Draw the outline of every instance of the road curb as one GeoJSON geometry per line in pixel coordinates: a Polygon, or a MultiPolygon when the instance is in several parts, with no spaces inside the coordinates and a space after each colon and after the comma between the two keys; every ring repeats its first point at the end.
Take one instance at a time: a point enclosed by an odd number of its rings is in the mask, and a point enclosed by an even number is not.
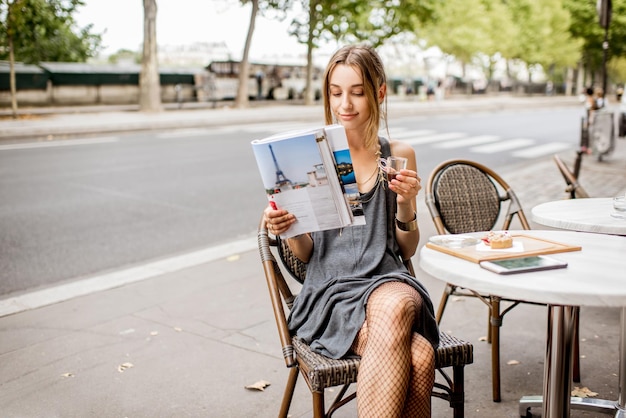
{"type": "Polygon", "coordinates": [[[21,295],[0,300],[0,318],[10,315],[50,305],[94,293],[115,288],[211,262],[215,260],[250,251],[257,248],[257,241],[255,236],[250,238],[231,242],[188,253],[152,262],[129,268],[82,279],[40,290],[28,292],[21,295]]]}

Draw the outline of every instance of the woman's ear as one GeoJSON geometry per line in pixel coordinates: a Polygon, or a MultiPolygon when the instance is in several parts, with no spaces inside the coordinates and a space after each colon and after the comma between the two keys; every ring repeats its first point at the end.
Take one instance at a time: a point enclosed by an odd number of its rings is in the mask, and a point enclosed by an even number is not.
{"type": "Polygon", "coordinates": [[[380,86],[378,93],[378,98],[379,104],[381,104],[385,98],[387,86],[384,84],[380,86]]]}

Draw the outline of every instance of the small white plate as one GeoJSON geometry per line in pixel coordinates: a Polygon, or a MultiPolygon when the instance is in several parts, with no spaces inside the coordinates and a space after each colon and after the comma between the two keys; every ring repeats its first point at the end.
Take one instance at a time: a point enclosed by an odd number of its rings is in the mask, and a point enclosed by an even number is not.
{"type": "Polygon", "coordinates": [[[611,212],[611,216],[618,219],[626,219],[626,216],[614,211],[615,212],[611,212]]]}
{"type": "Polygon", "coordinates": [[[430,237],[429,241],[434,244],[442,246],[449,248],[460,248],[472,246],[477,244],[481,242],[480,239],[469,235],[440,235],[436,236],[430,237]]]}

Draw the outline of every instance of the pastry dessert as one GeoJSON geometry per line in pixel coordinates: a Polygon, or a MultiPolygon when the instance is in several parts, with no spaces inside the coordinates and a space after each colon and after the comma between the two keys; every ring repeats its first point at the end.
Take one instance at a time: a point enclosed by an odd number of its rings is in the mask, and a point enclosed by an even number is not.
{"type": "Polygon", "coordinates": [[[486,245],[488,245],[493,249],[502,249],[511,248],[513,244],[513,240],[511,236],[508,232],[498,232],[490,231],[483,239],[486,245]]]}

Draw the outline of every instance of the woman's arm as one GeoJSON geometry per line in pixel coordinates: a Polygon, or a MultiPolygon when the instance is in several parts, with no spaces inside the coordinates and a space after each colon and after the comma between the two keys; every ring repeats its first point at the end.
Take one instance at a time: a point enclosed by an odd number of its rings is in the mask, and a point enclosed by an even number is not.
{"type": "Polygon", "coordinates": [[[313,249],[313,241],[310,234],[307,233],[287,239],[287,243],[289,247],[296,257],[304,263],[308,263],[313,249]]]}
{"type": "Polygon", "coordinates": [[[420,236],[419,227],[417,223],[416,202],[416,198],[421,188],[421,180],[417,172],[417,165],[414,149],[408,144],[398,141],[391,141],[391,153],[394,155],[407,158],[407,169],[401,171],[399,175],[390,183],[390,189],[397,193],[397,199],[396,220],[395,224],[396,230],[396,239],[400,247],[402,258],[405,260],[410,258],[414,255],[418,245],[420,236]]]}

